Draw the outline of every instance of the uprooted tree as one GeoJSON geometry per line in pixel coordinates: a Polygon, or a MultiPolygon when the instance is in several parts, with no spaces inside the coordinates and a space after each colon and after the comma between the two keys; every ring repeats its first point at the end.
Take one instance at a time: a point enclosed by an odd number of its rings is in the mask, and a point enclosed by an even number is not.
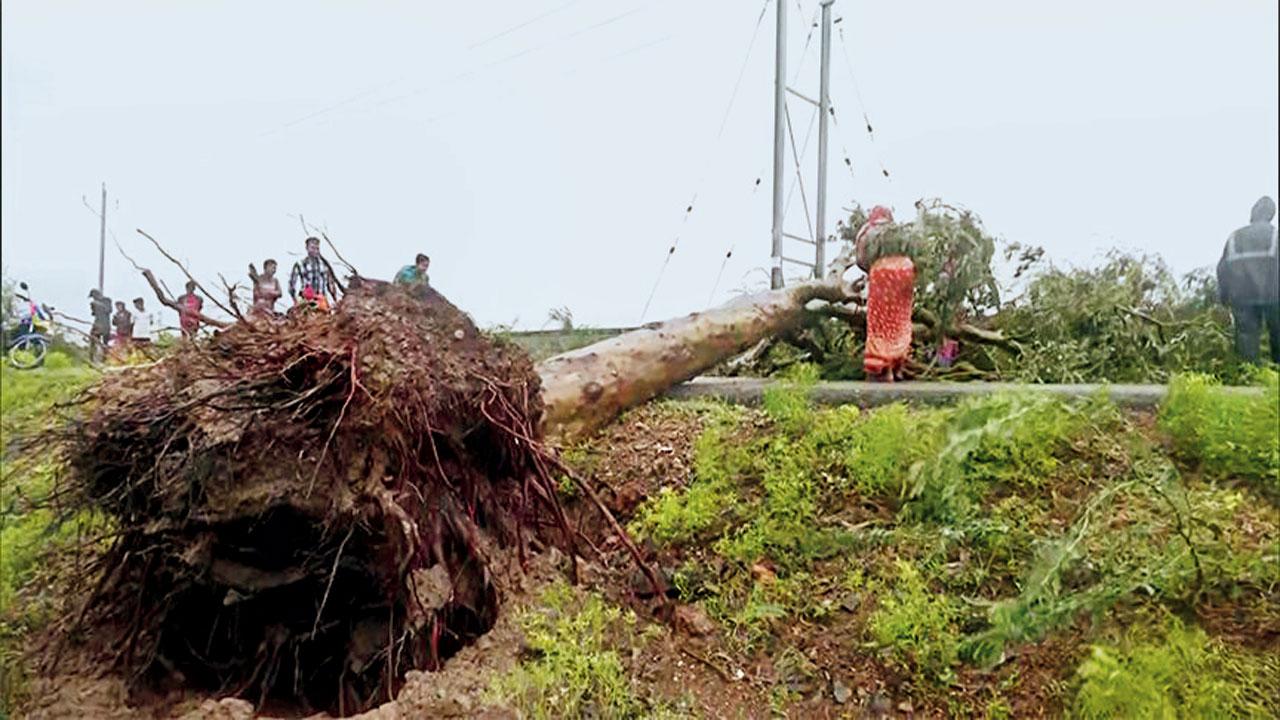
{"type": "Polygon", "coordinates": [[[86,397],[87,411],[70,425],[60,443],[76,500],[110,518],[113,542],[100,560],[98,581],[72,625],[91,627],[101,650],[133,677],[157,684],[180,682],[264,702],[272,698],[346,715],[393,697],[407,669],[433,668],[494,624],[506,578],[530,546],[556,545],[574,556],[579,536],[560,507],[553,478],[571,476],[596,503],[655,586],[661,584],[593,492],[544,446],[543,438],[588,434],[624,411],[766,339],[793,331],[812,311],[857,313],[858,291],[843,278],[853,259],[846,250],[823,279],[740,299],[722,307],[631,332],[533,366],[521,349],[486,338],[464,314],[432,290],[407,290],[370,281],[356,281],[332,314],[292,312],[282,320],[246,317],[199,342],[184,342],[158,362],[107,375],[86,397]]]}
{"type": "Polygon", "coordinates": [[[575,540],[551,483],[554,461],[537,439],[542,407],[537,376],[523,351],[488,341],[464,314],[433,292],[417,297],[390,287],[365,286],[348,294],[333,315],[299,313],[280,323],[239,322],[205,343],[184,343],[157,364],[108,374],[86,399],[89,407],[62,443],[78,499],[111,517],[115,540],[101,561],[100,585],[86,603],[84,616],[116,661],[134,676],[159,683],[175,680],[260,701],[275,698],[345,714],[391,698],[407,669],[432,668],[493,625],[499,602],[499,579],[530,544],[552,543],[572,551],[575,540]]]}

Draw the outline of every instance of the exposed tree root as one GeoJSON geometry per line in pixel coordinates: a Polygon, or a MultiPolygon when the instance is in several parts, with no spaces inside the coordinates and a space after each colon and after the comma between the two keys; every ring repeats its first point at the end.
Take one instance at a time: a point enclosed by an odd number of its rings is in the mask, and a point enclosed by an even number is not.
{"type": "Polygon", "coordinates": [[[157,364],[107,375],[89,394],[87,412],[61,442],[80,502],[109,516],[118,531],[99,568],[99,584],[76,623],[90,630],[104,656],[140,686],[189,685],[262,703],[284,703],[303,711],[358,712],[393,697],[408,669],[432,669],[493,625],[504,593],[494,564],[514,550],[521,558],[530,539],[575,553],[577,535],[559,506],[552,474],[560,463],[541,444],[542,404],[538,378],[523,351],[483,338],[470,319],[433,291],[416,297],[399,288],[362,283],[345,296],[333,315],[301,313],[278,322],[239,322],[205,343],[186,343],[157,364]]]}

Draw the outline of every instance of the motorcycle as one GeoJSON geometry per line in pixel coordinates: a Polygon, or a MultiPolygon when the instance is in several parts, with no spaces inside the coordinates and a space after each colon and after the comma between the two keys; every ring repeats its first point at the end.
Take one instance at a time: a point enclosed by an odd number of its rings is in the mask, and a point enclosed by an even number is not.
{"type": "Polygon", "coordinates": [[[37,368],[43,365],[49,347],[48,324],[46,318],[52,316],[52,308],[45,306],[38,311],[33,310],[29,318],[20,324],[14,338],[8,345],[7,351],[10,365],[19,371],[37,368]]]}

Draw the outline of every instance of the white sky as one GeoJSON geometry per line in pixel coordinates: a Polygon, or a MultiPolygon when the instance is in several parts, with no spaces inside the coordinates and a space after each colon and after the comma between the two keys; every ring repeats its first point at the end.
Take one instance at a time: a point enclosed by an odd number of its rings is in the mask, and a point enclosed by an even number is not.
{"type": "MultiPolygon", "coordinates": [[[[8,0],[3,5],[3,270],[60,309],[86,317],[86,291],[96,283],[98,220],[81,202],[97,205],[102,180],[109,189],[108,226],[130,254],[179,289],[182,277],[133,230],[146,229],[213,285],[219,272],[241,280],[248,262],[275,256],[286,274],[303,240],[296,213],[325,226],[343,253],[366,275],[388,277],[420,250],[433,256],[432,282],[482,324],[544,325],[549,307],[568,306],[580,325],[636,324],[673,238],[681,238],[645,320],[661,319],[705,307],[726,251],[734,249],[714,301],[765,281],[769,250],[774,8],[770,4],[723,135],[717,134],[762,4],[760,0],[489,0],[475,3],[8,0]],[[683,209],[696,191],[698,203],[686,224],[683,209]]],[[[838,33],[834,36],[831,95],[841,122],[832,133],[829,229],[849,201],[889,204],[903,216],[917,197],[938,197],[973,208],[999,236],[1044,246],[1057,261],[1084,263],[1113,245],[1160,253],[1180,272],[1216,262],[1225,234],[1246,222],[1253,201],[1278,189],[1277,5],[1276,0],[1001,2],[835,2],[875,138],[868,139],[838,33]]],[[[108,238],[106,291],[116,299],[150,294],[108,238]]],[[[794,78],[818,0],[790,0],[790,70],[794,78]]],[[[801,91],[817,96],[817,33],[796,81],[801,91]]],[[[787,229],[803,235],[805,223],[798,194],[790,206],[787,229]]],[[[806,189],[812,204],[816,131],[806,156],[806,189]]],[[[792,99],[798,141],[813,111],[792,99]]],[[[791,242],[786,254],[804,256],[809,247],[791,242]]]]}

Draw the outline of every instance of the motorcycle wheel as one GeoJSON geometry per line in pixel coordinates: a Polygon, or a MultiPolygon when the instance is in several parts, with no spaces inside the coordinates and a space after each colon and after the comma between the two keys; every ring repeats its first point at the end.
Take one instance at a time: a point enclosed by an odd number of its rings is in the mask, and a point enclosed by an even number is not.
{"type": "Polygon", "coordinates": [[[47,342],[44,338],[37,336],[27,336],[18,339],[11,348],[9,354],[10,363],[15,369],[24,370],[37,368],[43,364],[47,350],[47,342]]]}

